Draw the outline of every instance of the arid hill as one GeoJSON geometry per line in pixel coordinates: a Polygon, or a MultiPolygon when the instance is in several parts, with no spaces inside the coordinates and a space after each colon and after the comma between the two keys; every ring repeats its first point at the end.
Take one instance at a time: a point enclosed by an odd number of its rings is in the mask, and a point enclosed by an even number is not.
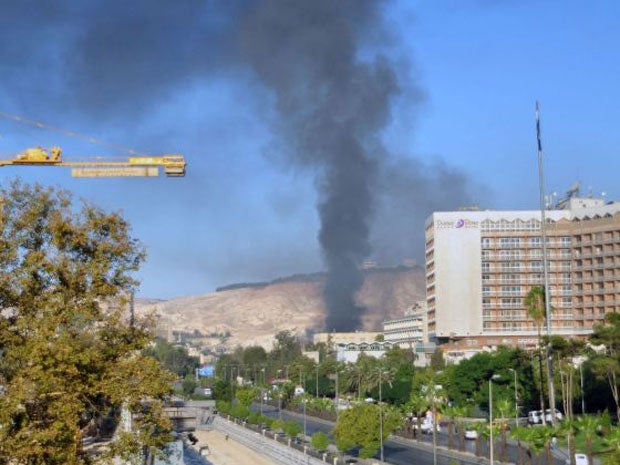
{"type": "MultiPolygon", "coordinates": [[[[163,301],[151,300],[137,300],[136,305],[137,314],[155,313],[158,318],[158,333],[171,336],[173,332],[191,334],[201,339],[200,344],[214,347],[220,345],[231,347],[238,345],[246,346],[255,344],[262,345],[267,349],[271,348],[274,334],[282,330],[292,330],[299,334],[310,333],[324,330],[325,308],[322,296],[325,275],[319,273],[311,275],[300,275],[279,279],[269,283],[249,283],[227,286],[209,294],[163,301]]],[[[424,270],[419,267],[398,267],[394,268],[378,268],[365,271],[365,282],[358,296],[359,303],[367,308],[362,328],[351,328],[362,330],[381,330],[383,319],[400,316],[417,301],[424,298],[424,270]]]]}

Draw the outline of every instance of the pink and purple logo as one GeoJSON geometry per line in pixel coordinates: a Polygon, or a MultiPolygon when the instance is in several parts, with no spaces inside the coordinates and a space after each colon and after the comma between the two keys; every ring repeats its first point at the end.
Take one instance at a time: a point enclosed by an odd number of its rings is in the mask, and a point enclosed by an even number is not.
{"type": "Polygon", "coordinates": [[[461,228],[465,225],[465,221],[462,219],[460,219],[456,221],[455,226],[457,228],[461,228]]]}

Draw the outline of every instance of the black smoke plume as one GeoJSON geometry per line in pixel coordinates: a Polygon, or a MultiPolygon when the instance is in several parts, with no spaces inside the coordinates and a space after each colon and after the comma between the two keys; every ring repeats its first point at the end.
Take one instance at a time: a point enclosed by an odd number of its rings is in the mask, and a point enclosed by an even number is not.
{"type": "MultiPolygon", "coordinates": [[[[0,71],[3,77],[0,100],[23,115],[71,128],[71,119],[88,127],[134,128],[145,122],[176,94],[224,78],[228,84],[246,85],[248,67],[262,86],[261,90],[274,96],[278,116],[273,127],[285,143],[287,162],[314,173],[321,225],[318,237],[330,276],[324,289],[328,312],[326,329],[343,330],[357,329],[362,311],[354,296],[364,281],[358,266],[369,256],[389,265],[404,257],[423,257],[423,221],[433,210],[452,209],[470,202],[467,195],[469,180],[461,173],[443,165],[423,164],[410,156],[396,157],[380,144],[381,132],[390,121],[390,101],[410,83],[404,70],[377,51],[390,49],[397,40],[385,31],[384,12],[389,2],[377,0],[140,0],[130,2],[115,0],[27,0],[1,3],[0,12],[0,71]]],[[[175,145],[189,133],[186,120],[168,121],[175,145]]],[[[155,134],[149,146],[170,146],[170,134],[155,134]]],[[[196,145],[182,148],[202,155],[206,143],[201,134],[196,145]]],[[[236,264],[264,260],[258,253],[249,257],[232,257],[236,264]]],[[[184,185],[184,189],[203,194],[204,185],[184,185]]],[[[206,117],[195,126],[214,124],[206,117]]],[[[278,263],[264,273],[278,273],[278,263]]],[[[300,262],[300,272],[308,265],[300,262]]]]}
{"type": "Polygon", "coordinates": [[[293,162],[316,169],[319,195],[318,209],[321,223],[318,237],[328,270],[324,294],[328,311],[326,326],[328,330],[346,330],[359,327],[361,309],[356,303],[355,295],[364,282],[359,266],[371,253],[369,235],[375,197],[373,193],[377,180],[380,145],[377,140],[378,131],[388,123],[390,98],[398,92],[396,75],[386,58],[379,56],[362,61],[360,55],[361,31],[380,22],[380,1],[349,1],[315,0],[308,2],[294,2],[283,0],[267,0],[256,4],[241,22],[241,54],[264,83],[275,92],[277,110],[282,117],[278,128],[290,144],[293,162]]]}

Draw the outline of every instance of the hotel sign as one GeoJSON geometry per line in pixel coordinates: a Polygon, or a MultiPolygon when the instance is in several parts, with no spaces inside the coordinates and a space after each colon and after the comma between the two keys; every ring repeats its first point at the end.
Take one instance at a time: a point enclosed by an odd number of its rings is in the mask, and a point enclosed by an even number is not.
{"type": "Polygon", "coordinates": [[[467,219],[458,219],[456,220],[437,220],[435,223],[435,229],[478,229],[480,226],[480,222],[467,219]]]}

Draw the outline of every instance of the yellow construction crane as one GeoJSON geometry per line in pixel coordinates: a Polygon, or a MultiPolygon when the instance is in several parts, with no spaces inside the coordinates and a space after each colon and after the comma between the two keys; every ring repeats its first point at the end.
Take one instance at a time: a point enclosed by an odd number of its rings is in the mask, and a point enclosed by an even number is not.
{"type": "Polygon", "coordinates": [[[186,163],[184,157],[178,154],[170,154],[155,156],[129,156],[119,160],[106,160],[102,158],[95,161],[66,161],[62,159],[62,151],[60,147],[53,147],[47,150],[40,147],[26,149],[10,160],[0,160],[0,166],[28,165],[33,166],[51,166],[72,167],[71,173],[73,177],[115,177],[138,176],[160,176],[160,166],[165,175],[171,177],[181,177],[185,176],[186,163]]]}

